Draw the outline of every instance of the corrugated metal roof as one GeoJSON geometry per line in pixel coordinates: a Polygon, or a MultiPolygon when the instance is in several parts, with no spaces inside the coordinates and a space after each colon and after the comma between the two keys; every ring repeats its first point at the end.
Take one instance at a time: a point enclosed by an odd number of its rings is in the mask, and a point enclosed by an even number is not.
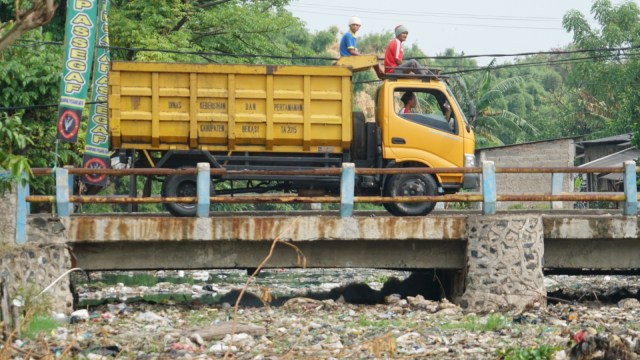
{"type": "Polygon", "coordinates": [[[608,143],[618,143],[629,142],[632,138],[632,134],[630,133],[626,133],[628,134],[624,134],[613,136],[598,139],[583,141],[579,142],[582,144],[587,144],[608,143]]]}
{"type": "Polygon", "coordinates": [[[504,145],[498,146],[493,146],[480,148],[476,148],[476,151],[490,150],[504,148],[520,146],[526,145],[535,144],[546,142],[552,142],[562,140],[573,139],[575,143],[575,140],[580,138],[583,136],[568,136],[570,137],[566,137],[551,139],[539,140],[528,142],[513,144],[504,145]]]}
{"type": "Polygon", "coordinates": [[[624,161],[637,160],[640,156],[640,150],[635,147],[633,147],[605,156],[579,166],[577,167],[618,167],[618,168],[623,166],[624,161]]]}

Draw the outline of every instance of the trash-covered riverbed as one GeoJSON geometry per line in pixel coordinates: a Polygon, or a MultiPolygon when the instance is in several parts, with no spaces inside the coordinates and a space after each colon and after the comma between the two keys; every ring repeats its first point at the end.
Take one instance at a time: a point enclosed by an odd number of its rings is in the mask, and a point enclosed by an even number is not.
{"type": "Polygon", "coordinates": [[[248,286],[239,307],[233,306],[249,276],[243,271],[167,271],[146,273],[74,273],[73,281],[78,298],[77,310],[71,314],[54,314],[38,333],[24,333],[3,345],[0,356],[15,358],[157,359],[215,359],[222,358],[247,359],[339,359],[422,358],[469,359],[637,359],[640,353],[640,303],[638,299],[638,276],[547,276],[545,280],[549,297],[549,306],[520,313],[469,313],[448,302],[425,299],[422,295],[394,294],[390,289],[406,292],[406,288],[388,286],[398,279],[395,284],[410,284],[411,279],[423,280],[433,274],[411,275],[407,272],[358,269],[271,269],[262,271],[248,286]],[[354,299],[361,303],[371,299],[372,305],[348,303],[354,299]]]}

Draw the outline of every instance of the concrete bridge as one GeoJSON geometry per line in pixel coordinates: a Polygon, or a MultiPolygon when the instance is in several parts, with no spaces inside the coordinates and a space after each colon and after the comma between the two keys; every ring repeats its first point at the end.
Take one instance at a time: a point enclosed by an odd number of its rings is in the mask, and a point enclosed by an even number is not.
{"type": "MultiPolygon", "coordinates": [[[[552,174],[551,194],[500,195],[496,193],[494,163],[484,162],[482,169],[482,194],[474,193],[416,197],[408,200],[433,201],[476,201],[482,203],[482,212],[435,212],[425,217],[393,217],[385,213],[353,212],[354,201],[380,201],[354,197],[353,182],[357,171],[347,163],[341,171],[342,196],[335,199],[319,199],[340,203],[340,211],[323,213],[304,212],[282,213],[211,213],[208,208],[212,200],[225,202],[229,198],[211,197],[209,192],[210,170],[207,166],[197,168],[198,196],[170,200],[197,204],[197,216],[192,218],[169,217],[157,214],[85,215],[72,214],[72,203],[93,201],[164,202],[162,198],[86,198],[69,194],[73,183],[66,169],[57,169],[55,202],[58,216],[54,218],[28,214],[28,202],[52,202],[52,196],[30,196],[28,187],[18,189],[13,208],[16,244],[58,242],[70,250],[71,266],[89,270],[242,268],[257,268],[269,257],[265,267],[331,267],[413,269],[436,269],[446,294],[465,307],[484,310],[498,307],[521,308],[545,302],[544,272],[573,273],[585,271],[634,271],[640,268],[640,238],[635,163],[629,162],[617,172],[624,172],[624,193],[588,194],[589,200],[618,201],[623,205],[620,212],[588,211],[496,212],[497,201],[581,201],[585,195],[563,193],[561,172],[576,172],[576,168],[527,169],[552,174]]],[[[523,172],[524,168],[498,169],[503,172],[523,172]]],[[[432,172],[438,169],[418,169],[425,172],[432,172]]],[[[458,169],[462,171],[480,171],[476,169],[458,169]]]]}
{"type": "Polygon", "coordinates": [[[182,218],[144,214],[102,215],[75,215],[57,218],[30,215],[27,226],[30,240],[50,236],[61,238],[70,251],[71,266],[89,270],[244,268],[255,269],[270,255],[264,267],[385,268],[413,270],[418,269],[436,269],[443,290],[447,296],[465,307],[481,311],[497,308],[521,308],[545,303],[544,272],[579,273],[585,270],[607,272],[640,270],[640,229],[637,216],[625,216],[620,212],[584,211],[578,212],[556,211],[551,213],[537,212],[510,212],[485,215],[475,212],[436,212],[426,217],[391,217],[385,213],[357,212],[352,217],[341,217],[336,213],[297,212],[293,213],[212,214],[205,218],[182,218]]]}
{"type": "MultiPolygon", "coordinates": [[[[78,267],[91,270],[146,269],[253,268],[263,260],[275,239],[289,242],[299,248],[306,257],[308,267],[351,267],[417,269],[424,268],[463,269],[466,261],[467,240],[473,223],[479,219],[490,219],[503,222],[513,218],[541,219],[544,245],[543,267],[548,271],[573,273],[580,270],[640,269],[640,228],[637,217],[614,212],[594,211],[571,212],[567,211],[543,212],[502,212],[490,217],[471,212],[435,212],[427,217],[392,217],[385,213],[357,212],[351,218],[341,218],[336,214],[307,212],[297,213],[213,214],[208,218],[184,218],[144,215],[78,215],[59,219],[78,267]]],[[[267,267],[298,267],[295,250],[279,244],[267,267]]]]}

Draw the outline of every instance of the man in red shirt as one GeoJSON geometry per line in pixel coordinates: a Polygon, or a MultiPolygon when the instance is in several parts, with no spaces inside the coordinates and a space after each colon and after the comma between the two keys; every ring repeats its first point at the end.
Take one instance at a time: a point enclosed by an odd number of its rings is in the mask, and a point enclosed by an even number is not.
{"type": "Polygon", "coordinates": [[[422,75],[428,74],[426,71],[414,58],[403,62],[403,51],[402,44],[406,39],[408,35],[408,30],[404,25],[400,25],[395,28],[395,38],[390,41],[385,52],[384,63],[385,69],[385,73],[406,73],[411,72],[422,75]]]}

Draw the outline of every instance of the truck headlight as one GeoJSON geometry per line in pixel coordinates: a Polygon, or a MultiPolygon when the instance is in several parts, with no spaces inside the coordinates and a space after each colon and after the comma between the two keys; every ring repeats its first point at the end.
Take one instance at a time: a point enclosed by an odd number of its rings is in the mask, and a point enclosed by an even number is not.
{"type": "Polygon", "coordinates": [[[473,154],[465,154],[464,157],[464,167],[475,167],[475,155],[473,154]]]}

